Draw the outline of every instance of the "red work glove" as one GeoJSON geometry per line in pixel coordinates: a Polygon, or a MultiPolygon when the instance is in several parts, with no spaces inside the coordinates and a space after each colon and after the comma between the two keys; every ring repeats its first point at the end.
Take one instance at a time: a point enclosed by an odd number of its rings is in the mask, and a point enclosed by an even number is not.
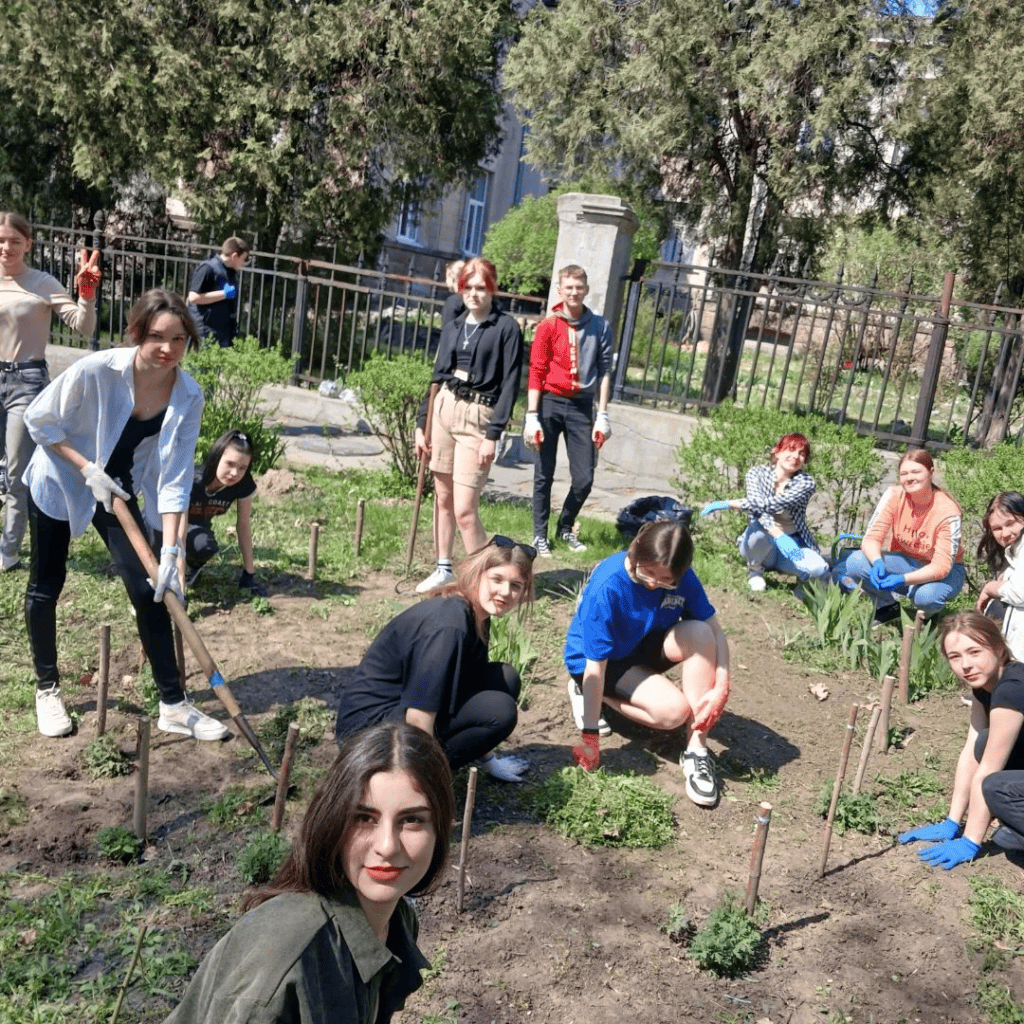
{"type": "Polygon", "coordinates": [[[82,249],[79,258],[80,267],[75,279],[79,296],[87,301],[94,301],[96,290],[101,278],[101,274],[97,266],[100,254],[98,250],[93,250],[91,257],[87,257],[87,251],[82,249]]]}
{"type": "Polygon", "coordinates": [[[580,745],[572,747],[572,756],[575,763],[586,771],[596,770],[600,764],[600,751],[598,730],[582,730],[580,745]]]}
{"type": "Polygon", "coordinates": [[[730,693],[729,683],[725,681],[717,685],[700,699],[694,710],[693,730],[706,734],[716,725],[724,712],[730,693]]]}

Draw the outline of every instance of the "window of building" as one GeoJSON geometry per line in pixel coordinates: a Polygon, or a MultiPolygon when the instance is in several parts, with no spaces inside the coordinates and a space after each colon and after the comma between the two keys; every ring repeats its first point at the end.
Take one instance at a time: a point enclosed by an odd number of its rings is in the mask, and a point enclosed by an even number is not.
{"type": "MultiPolygon", "coordinates": [[[[414,244],[420,244],[419,232],[420,228],[421,206],[419,199],[407,194],[398,219],[398,226],[396,234],[398,241],[414,244]]],[[[406,185],[406,191],[408,191],[410,186],[406,185]]]]}
{"type": "Polygon", "coordinates": [[[479,176],[467,197],[461,244],[461,250],[464,255],[479,255],[482,244],[487,196],[487,173],[479,176]]]}

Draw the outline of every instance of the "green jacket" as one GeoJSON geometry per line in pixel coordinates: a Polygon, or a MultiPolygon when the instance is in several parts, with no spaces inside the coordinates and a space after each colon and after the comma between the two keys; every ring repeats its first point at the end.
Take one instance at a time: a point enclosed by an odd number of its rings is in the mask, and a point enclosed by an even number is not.
{"type": "Polygon", "coordinates": [[[392,917],[386,947],[374,934],[352,889],[348,889],[332,899],[313,893],[287,893],[275,897],[245,914],[203,960],[178,1006],[167,1019],[165,1024],[386,1024],[403,1005],[406,997],[421,985],[420,969],[430,964],[415,945],[419,925],[413,907],[403,899],[392,917]]]}

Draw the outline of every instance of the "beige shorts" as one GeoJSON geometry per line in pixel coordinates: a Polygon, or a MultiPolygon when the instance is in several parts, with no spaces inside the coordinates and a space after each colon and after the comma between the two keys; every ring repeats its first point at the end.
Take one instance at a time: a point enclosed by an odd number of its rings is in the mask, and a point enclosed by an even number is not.
{"type": "Polygon", "coordinates": [[[437,392],[433,410],[430,469],[434,473],[450,474],[454,482],[477,490],[481,489],[486,481],[490,466],[478,466],[478,451],[492,417],[492,408],[477,403],[459,399],[445,387],[437,392]]]}

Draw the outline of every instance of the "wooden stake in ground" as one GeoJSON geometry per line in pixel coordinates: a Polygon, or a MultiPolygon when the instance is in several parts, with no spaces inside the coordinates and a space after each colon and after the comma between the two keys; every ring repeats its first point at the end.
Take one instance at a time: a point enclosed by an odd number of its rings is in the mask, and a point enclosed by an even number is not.
{"type": "Polygon", "coordinates": [[[134,834],[145,843],[147,826],[148,782],[150,734],[150,721],[147,717],[141,716],[138,720],[138,756],[135,791],[135,801],[133,821],[134,834]]]}
{"type": "Polygon", "coordinates": [[[833,788],[832,796],[824,831],[823,849],[819,867],[819,876],[824,876],[832,834],[833,823],[843,781],[847,768],[859,707],[855,702],[851,707],[845,734],[839,767],[833,788]]]}
{"type": "Polygon", "coordinates": [[[320,525],[318,522],[312,522],[310,532],[309,553],[307,577],[310,581],[316,579],[318,551],[318,540],[320,525]]]}
{"type": "Polygon", "coordinates": [[[888,738],[890,722],[892,698],[895,682],[895,677],[888,675],[884,677],[880,706],[881,710],[877,728],[877,749],[879,753],[886,753],[888,749],[888,738]]]}
{"type": "Polygon", "coordinates": [[[289,787],[289,780],[290,768],[299,737],[300,727],[295,721],[289,723],[282,761],[279,771],[271,824],[272,831],[276,833],[280,830],[283,820],[286,799],[289,787]]]}
{"type": "Polygon", "coordinates": [[[144,939],[149,926],[148,920],[140,925],[134,952],[123,982],[120,987],[115,1005],[109,1024],[116,1024],[120,1013],[124,998],[139,960],[144,939]]]}
{"type": "Polygon", "coordinates": [[[746,911],[749,916],[753,916],[756,908],[758,890],[767,835],[772,813],[772,804],[763,801],[759,806],[755,836],[752,851],[746,896],[746,911]]]}
{"type": "Polygon", "coordinates": [[[899,669],[899,699],[901,704],[905,705],[909,704],[909,676],[914,639],[916,634],[915,626],[909,625],[903,628],[903,633],[899,669]]]}
{"type": "Polygon", "coordinates": [[[463,819],[457,891],[457,912],[462,913],[464,896],[469,844],[475,799],[478,771],[477,767],[470,767],[469,772],[465,807],[463,819]]]}
{"type": "Polygon", "coordinates": [[[869,760],[871,747],[873,743],[875,733],[881,714],[881,705],[875,702],[871,709],[871,716],[863,742],[859,764],[852,791],[855,795],[860,792],[869,760]]]}
{"type": "Polygon", "coordinates": [[[98,720],[97,725],[97,733],[100,737],[105,734],[109,680],[110,656],[110,633],[112,628],[108,625],[103,625],[100,630],[98,672],[97,709],[98,720]]]}
{"type": "Polygon", "coordinates": [[[365,499],[361,498],[358,500],[354,544],[354,552],[357,559],[360,555],[365,513],[365,499]]]}

